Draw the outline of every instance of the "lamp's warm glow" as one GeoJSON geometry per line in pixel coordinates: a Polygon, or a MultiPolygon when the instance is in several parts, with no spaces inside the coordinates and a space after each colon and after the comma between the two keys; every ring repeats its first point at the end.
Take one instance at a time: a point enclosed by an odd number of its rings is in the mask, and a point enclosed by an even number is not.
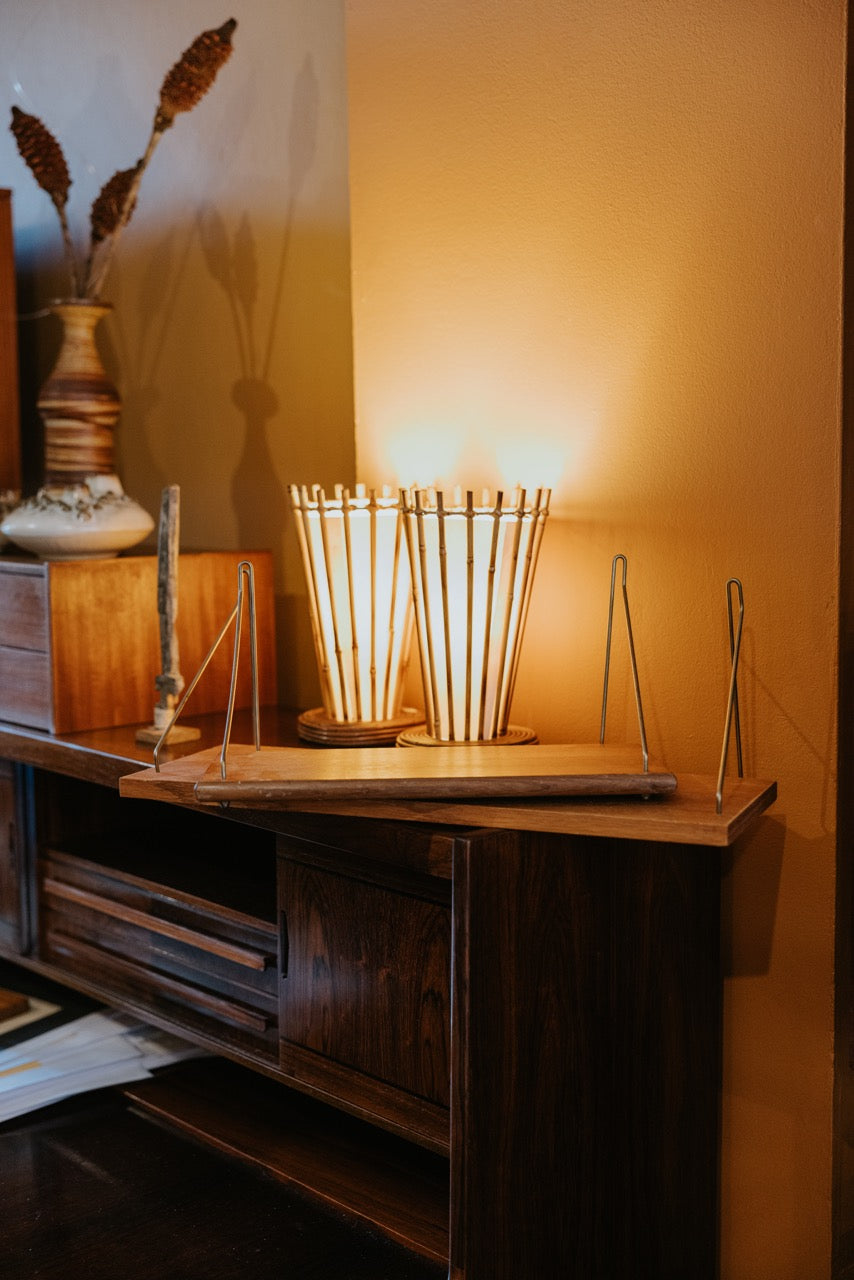
{"type": "Polygon", "coordinates": [[[527,489],[547,483],[552,495],[571,467],[571,446],[566,440],[556,441],[532,428],[528,430],[518,429],[511,434],[496,438],[492,443],[497,475],[502,478],[510,477],[518,484],[527,489]]]}
{"type": "MultiPolygon", "coordinates": [[[[455,493],[449,505],[441,491],[421,490],[401,492],[416,614],[428,736],[441,742],[506,740],[512,729],[508,721],[539,549],[548,512],[549,489],[541,489],[529,504],[524,490],[517,490],[506,506],[500,492],[492,502],[490,494],[455,493]]],[[[532,731],[515,731],[530,740],[532,731]]]]}
{"type": "Polygon", "coordinates": [[[552,495],[549,506],[554,510],[555,501],[566,503],[569,495],[577,492],[581,478],[589,472],[591,452],[597,447],[598,434],[594,420],[564,413],[558,422],[539,405],[536,416],[504,413],[492,407],[489,411],[489,430],[478,420],[480,411],[427,420],[402,414],[393,425],[374,424],[369,445],[360,451],[360,472],[369,479],[380,477],[394,480],[401,488],[440,489],[448,493],[458,475],[475,473],[482,477],[482,484],[509,493],[518,485],[533,493],[538,486],[548,486],[552,495]]]}
{"type": "MultiPolygon", "coordinates": [[[[355,495],[337,485],[334,497],[328,499],[322,487],[290,486],[290,494],[307,583],[316,657],[320,676],[327,737],[335,731],[329,727],[394,722],[389,735],[395,737],[402,713],[406,724],[424,720],[420,714],[401,712],[401,700],[412,629],[411,584],[398,498],[356,486],[355,495]]],[[[301,717],[300,732],[307,728],[301,717]]]]}
{"type": "Polygon", "coordinates": [[[400,426],[384,440],[382,452],[385,458],[386,473],[394,476],[402,487],[423,487],[439,483],[441,477],[459,473],[461,452],[464,438],[457,423],[434,422],[410,423],[405,427],[400,426]]]}

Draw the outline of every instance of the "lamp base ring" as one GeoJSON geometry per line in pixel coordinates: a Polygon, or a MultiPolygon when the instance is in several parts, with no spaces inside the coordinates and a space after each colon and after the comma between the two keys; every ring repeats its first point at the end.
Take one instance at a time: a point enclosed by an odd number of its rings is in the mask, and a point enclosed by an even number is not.
{"type": "Polygon", "coordinates": [[[450,741],[435,737],[421,729],[408,729],[399,733],[396,740],[398,746],[446,746],[450,747],[472,745],[484,746],[521,745],[538,742],[536,731],[525,727],[509,725],[505,733],[490,739],[474,739],[450,741]]]}
{"type": "Polygon", "coordinates": [[[396,716],[383,720],[338,721],[328,716],[324,708],[318,707],[301,713],[298,717],[297,726],[299,739],[315,745],[335,747],[386,746],[394,745],[400,733],[408,729],[414,729],[424,724],[424,713],[407,707],[401,708],[396,716]]]}

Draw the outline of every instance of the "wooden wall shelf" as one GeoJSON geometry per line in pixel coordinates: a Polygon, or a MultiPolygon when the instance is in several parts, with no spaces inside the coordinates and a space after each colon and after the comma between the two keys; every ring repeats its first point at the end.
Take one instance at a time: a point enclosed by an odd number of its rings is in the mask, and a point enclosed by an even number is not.
{"type": "Polygon", "coordinates": [[[730,845],[776,798],[776,783],[733,778],[726,785],[721,815],[715,812],[716,778],[636,771],[637,752],[621,748],[564,746],[485,748],[468,756],[469,771],[466,777],[466,748],[361,749],[320,752],[310,748],[260,749],[238,744],[229,748],[226,781],[221,780],[219,748],[196,752],[165,764],[158,773],[150,768],[121,778],[120,793],[125,796],[183,804],[257,810],[315,812],[419,822],[675,842],[720,847],[730,845]],[[516,761],[521,767],[528,752],[529,771],[505,772],[516,761]]]}
{"type": "Polygon", "coordinates": [[[181,1071],[126,1087],[122,1091],[138,1106],[216,1148],[245,1159],[284,1182],[299,1186],[327,1203],[377,1227],[406,1246],[438,1261],[448,1258],[448,1161],[425,1151],[417,1152],[399,1139],[323,1105],[295,1095],[268,1080],[252,1078],[225,1060],[203,1060],[181,1071]],[[223,1097],[230,1098],[230,1106],[223,1108],[223,1097]]]}

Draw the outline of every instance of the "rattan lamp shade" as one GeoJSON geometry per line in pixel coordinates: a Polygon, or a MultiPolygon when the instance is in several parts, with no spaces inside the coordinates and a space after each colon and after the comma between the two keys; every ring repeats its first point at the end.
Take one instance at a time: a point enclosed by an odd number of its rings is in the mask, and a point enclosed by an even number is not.
{"type": "Polygon", "coordinates": [[[506,504],[502,493],[484,495],[476,506],[472,490],[447,505],[442,491],[413,489],[401,494],[421,660],[426,726],[426,733],[404,732],[398,740],[407,746],[423,742],[521,742],[535,740],[535,731],[510,725],[509,716],[539,551],[548,512],[550,489],[537,490],[533,502],[519,489],[506,504]]]}
{"type": "Polygon", "coordinates": [[[412,598],[410,576],[398,499],[356,486],[354,494],[338,485],[330,498],[321,487],[291,486],[290,492],[308,592],[314,644],[324,706],[302,713],[297,724],[301,738],[331,745],[369,745],[393,742],[405,726],[423,723],[423,714],[400,706],[412,632],[412,598]]]}

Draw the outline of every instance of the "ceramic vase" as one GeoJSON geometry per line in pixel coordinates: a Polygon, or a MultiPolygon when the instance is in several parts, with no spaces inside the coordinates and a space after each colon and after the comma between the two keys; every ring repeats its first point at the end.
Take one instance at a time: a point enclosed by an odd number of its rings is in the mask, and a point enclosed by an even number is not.
{"type": "Polygon", "coordinates": [[[137,544],[153,529],[153,518],[125,494],[116,472],[114,430],[122,406],[118,392],[106,374],[96,343],[96,329],[102,318],[111,312],[110,304],[84,299],[56,302],[50,308],[62,323],[62,340],[56,364],[40,390],[37,406],[44,425],[44,482],[37,494],[18,505],[0,524],[0,530],[12,543],[45,559],[107,558],[137,544]]]}

